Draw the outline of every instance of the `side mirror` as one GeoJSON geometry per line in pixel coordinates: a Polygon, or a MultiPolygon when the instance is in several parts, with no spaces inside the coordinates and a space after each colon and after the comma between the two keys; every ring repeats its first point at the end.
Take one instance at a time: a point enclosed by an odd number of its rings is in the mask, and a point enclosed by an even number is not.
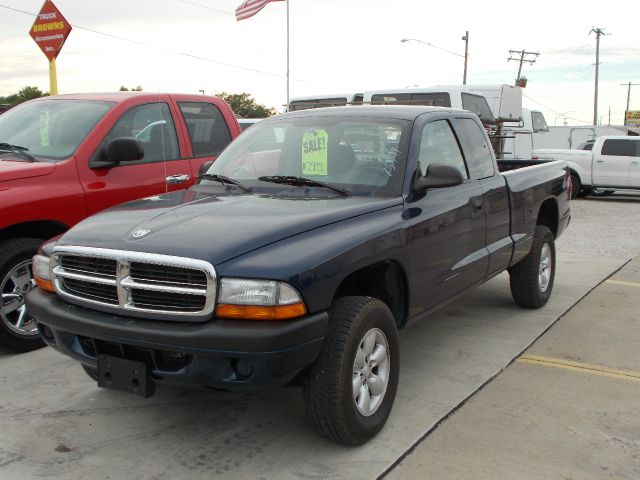
{"type": "Polygon", "coordinates": [[[139,160],[144,157],[144,149],[141,143],[136,139],[132,137],[119,137],[111,141],[106,148],[102,148],[90,159],[89,168],[95,169],[106,168],[110,168],[124,162],[139,160]]]}
{"type": "Polygon", "coordinates": [[[211,166],[213,164],[214,160],[209,160],[207,161],[202,163],[198,171],[198,177],[206,173],[211,166]]]}
{"type": "Polygon", "coordinates": [[[430,188],[439,188],[456,186],[462,184],[465,179],[459,169],[448,164],[436,163],[428,165],[426,175],[418,177],[415,182],[414,187],[415,191],[419,193],[423,193],[430,188]]]}
{"type": "Polygon", "coordinates": [[[136,139],[132,137],[120,137],[111,141],[107,146],[106,157],[107,162],[115,164],[132,161],[141,160],[144,156],[144,149],[141,143],[136,139]]]}

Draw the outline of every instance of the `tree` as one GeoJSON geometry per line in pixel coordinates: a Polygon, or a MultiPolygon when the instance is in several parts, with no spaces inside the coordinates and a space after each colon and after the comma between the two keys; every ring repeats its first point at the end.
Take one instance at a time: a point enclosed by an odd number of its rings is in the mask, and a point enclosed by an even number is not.
{"type": "Polygon", "coordinates": [[[238,94],[232,94],[224,91],[216,94],[216,96],[223,98],[231,107],[234,113],[243,118],[264,118],[277,114],[276,110],[257,103],[251,94],[245,92],[238,94]]]}
{"type": "Polygon", "coordinates": [[[119,89],[119,91],[139,91],[137,92],[143,91],[143,88],[140,86],[135,87],[130,90],[126,87],[125,86],[121,86],[119,89]]]}
{"type": "Polygon", "coordinates": [[[0,103],[5,104],[16,105],[23,102],[33,99],[38,98],[49,95],[49,92],[43,92],[37,87],[27,86],[24,87],[15,94],[10,95],[5,97],[0,97],[0,103]]]}

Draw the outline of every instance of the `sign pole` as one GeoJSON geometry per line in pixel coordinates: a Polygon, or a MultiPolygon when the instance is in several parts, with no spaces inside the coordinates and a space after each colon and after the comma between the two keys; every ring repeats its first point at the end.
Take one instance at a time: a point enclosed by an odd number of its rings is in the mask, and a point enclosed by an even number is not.
{"type": "Polygon", "coordinates": [[[59,95],[58,94],[57,78],[56,63],[55,58],[50,60],[49,65],[50,88],[50,95],[53,96],[59,95]]]}

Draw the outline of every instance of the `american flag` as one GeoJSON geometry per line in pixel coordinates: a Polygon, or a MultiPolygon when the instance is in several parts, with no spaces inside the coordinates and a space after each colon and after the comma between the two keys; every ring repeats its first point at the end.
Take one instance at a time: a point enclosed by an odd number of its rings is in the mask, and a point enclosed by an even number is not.
{"type": "Polygon", "coordinates": [[[237,21],[238,21],[252,17],[254,15],[262,9],[269,3],[273,1],[284,1],[282,0],[245,0],[236,10],[236,17],[237,21]]]}

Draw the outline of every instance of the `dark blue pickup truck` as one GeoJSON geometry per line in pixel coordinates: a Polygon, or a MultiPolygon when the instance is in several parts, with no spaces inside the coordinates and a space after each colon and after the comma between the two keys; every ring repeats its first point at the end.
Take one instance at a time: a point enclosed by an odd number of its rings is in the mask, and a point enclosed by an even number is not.
{"type": "Polygon", "coordinates": [[[500,173],[488,138],[478,118],[470,112],[434,107],[366,106],[308,110],[282,115],[258,123],[229,145],[214,163],[202,170],[200,182],[190,189],[130,202],[88,218],[55,241],[42,246],[32,262],[38,286],[26,296],[43,339],[53,348],[79,361],[99,386],[149,396],[159,384],[245,390],[290,383],[302,384],[309,420],[321,434],[339,443],[360,444],[374,436],[386,422],[395,398],[399,375],[398,331],[501,272],[509,270],[514,300],[524,307],[543,307],[552,292],[555,268],[554,241],[569,224],[569,174],[563,162],[553,162],[500,173]]]}

